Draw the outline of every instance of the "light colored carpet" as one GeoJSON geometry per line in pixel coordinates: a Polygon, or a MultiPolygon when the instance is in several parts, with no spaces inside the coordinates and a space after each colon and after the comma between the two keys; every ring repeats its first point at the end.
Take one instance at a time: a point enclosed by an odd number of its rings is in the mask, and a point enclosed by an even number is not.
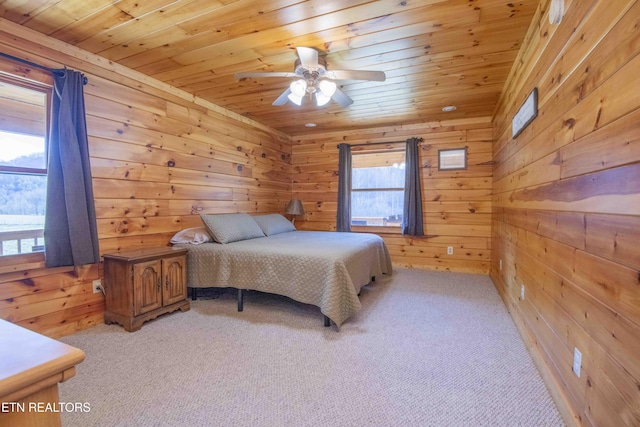
{"type": "Polygon", "coordinates": [[[554,404],[490,279],[485,276],[397,268],[392,276],[362,289],[363,309],[337,332],[334,326],[325,329],[319,309],[273,295],[250,293],[245,297],[245,312],[237,313],[234,294],[192,302],[191,312],[170,314],[145,324],[140,331],[131,334],[114,325],[101,325],[61,340],[86,351],[86,360],[77,367],[77,376],[60,386],[61,402],[90,402],[91,412],[63,414],[63,425],[68,426],[488,426],[560,426],[564,424],[554,404]]]}

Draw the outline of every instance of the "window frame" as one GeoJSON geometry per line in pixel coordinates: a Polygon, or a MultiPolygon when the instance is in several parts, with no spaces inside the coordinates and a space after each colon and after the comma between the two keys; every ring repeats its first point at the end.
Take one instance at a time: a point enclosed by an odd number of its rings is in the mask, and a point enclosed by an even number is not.
{"type": "MultiPolygon", "coordinates": [[[[48,158],[49,134],[51,126],[51,114],[53,91],[53,79],[49,76],[41,76],[43,81],[38,81],[25,78],[0,70],[0,82],[43,93],[45,96],[44,146],[44,158],[45,163],[43,168],[31,168],[15,166],[0,165],[0,173],[6,174],[40,176],[48,176],[48,158]]],[[[4,272],[6,266],[12,271],[11,265],[25,262],[44,261],[44,251],[36,251],[34,252],[23,252],[15,254],[0,255],[0,273],[4,272]]],[[[17,233],[27,231],[38,231],[42,232],[43,228],[29,230],[13,230],[17,233]]],[[[36,237],[35,243],[37,243],[37,239],[42,237],[36,237]]]]}
{"type": "MultiPolygon", "coordinates": [[[[351,230],[357,232],[372,232],[396,234],[401,234],[401,223],[397,225],[374,225],[353,225],[354,218],[352,213],[351,218],[351,230]]],[[[401,161],[406,162],[406,149],[403,144],[402,148],[396,147],[392,147],[384,149],[360,150],[354,153],[352,151],[352,159],[357,156],[389,153],[389,155],[402,154],[405,159],[401,161]]],[[[353,188],[353,181],[352,179],[351,188],[351,194],[358,192],[372,192],[395,191],[400,191],[404,192],[405,187],[390,187],[368,188],[353,188]]],[[[379,165],[369,167],[388,167],[392,165],[388,164],[381,164],[379,165]]],[[[352,174],[355,169],[360,169],[352,165],[352,174]]]]}

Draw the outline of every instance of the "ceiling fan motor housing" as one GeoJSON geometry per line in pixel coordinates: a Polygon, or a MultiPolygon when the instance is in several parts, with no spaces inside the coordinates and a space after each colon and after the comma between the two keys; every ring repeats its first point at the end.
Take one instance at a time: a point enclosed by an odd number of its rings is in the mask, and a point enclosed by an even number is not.
{"type": "Polygon", "coordinates": [[[316,67],[303,66],[300,59],[296,59],[294,66],[294,73],[304,77],[305,72],[317,72],[319,76],[326,72],[327,66],[326,60],[322,58],[318,58],[316,67]]]}
{"type": "Polygon", "coordinates": [[[310,95],[316,92],[317,85],[317,81],[319,77],[326,73],[326,62],[323,58],[318,58],[317,65],[316,67],[303,66],[299,58],[296,60],[294,66],[294,73],[300,76],[305,80],[307,84],[306,90],[310,95]]]}

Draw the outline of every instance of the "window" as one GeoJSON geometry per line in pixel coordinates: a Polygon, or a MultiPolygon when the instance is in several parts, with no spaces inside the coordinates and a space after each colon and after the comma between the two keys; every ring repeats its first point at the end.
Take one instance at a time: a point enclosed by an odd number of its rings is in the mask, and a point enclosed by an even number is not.
{"type": "Polygon", "coordinates": [[[47,168],[46,136],[48,132],[48,110],[51,88],[45,85],[16,79],[0,74],[0,201],[0,255],[11,255],[44,250],[43,228],[44,226],[47,168]]]}
{"type": "Polygon", "coordinates": [[[369,153],[354,153],[352,157],[352,186],[351,197],[352,225],[375,226],[401,226],[404,202],[405,166],[405,149],[401,151],[369,153]]]}

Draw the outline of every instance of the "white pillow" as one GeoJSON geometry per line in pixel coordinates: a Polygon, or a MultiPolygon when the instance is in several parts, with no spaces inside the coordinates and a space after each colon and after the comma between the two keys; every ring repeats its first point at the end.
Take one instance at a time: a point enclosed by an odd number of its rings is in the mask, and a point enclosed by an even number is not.
{"type": "Polygon", "coordinates": [[[214,241],[211,236],[210,236],[205,227],[194,227],[192,228],[184,229],[175,234],[170,241],[173,244],[185,243],[190,244],[195,244],[195,245],[214,241]]]}
{"type": "Polygon", "coordinates": [[[245,213],[237,213],[235,214],[202,214],[200,215],[207,229],[214,241],[222,244],[262,237],[265,237],[264,233],[252,217],[245,213]]]}
{"type": "Polygon", "coordinates": [[[266,215],[262,215],[253,217],[263,231],[265,235],[269,236],[273,235],[287,232],[296,231],[295,227],[290,221],[280,214],[270,214],[266,215]]]}

